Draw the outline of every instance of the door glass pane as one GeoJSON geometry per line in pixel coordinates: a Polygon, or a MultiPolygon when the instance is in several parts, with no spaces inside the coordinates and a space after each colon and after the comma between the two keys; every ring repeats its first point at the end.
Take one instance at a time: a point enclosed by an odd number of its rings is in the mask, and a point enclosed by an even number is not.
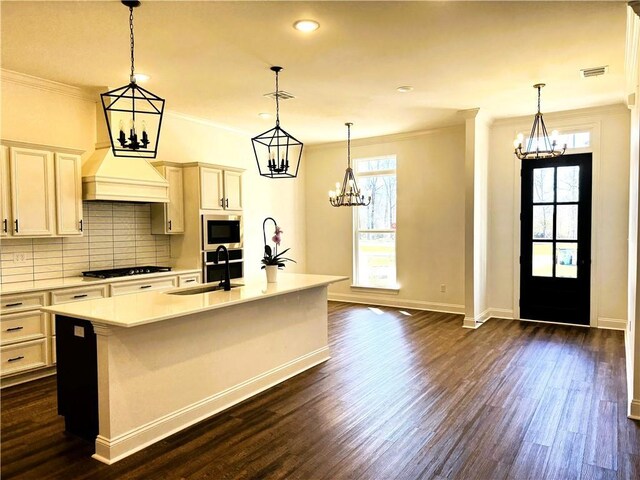
{"type": "Polygon", "coordinates": [[[533,203],[550,202],[554,202],[554,167],[542,168],[533,169],[533,203]]]}
{"type": "Polygon", "coordinates": [[[540,277],[551,277],[553,274],[553,244],[550,242],[534,242],[532,250],[532,275],[540,277]]]}
{"type": "Polygon", "coordinates": [[[358,232],[358,277],[359,281],[368,286],[387,286],[396,284],[395,247],[395,233],[384,233],[376,232],[368,233],[358,232]]]}
{"type": "Polygon", "coordinates": [[[577,243],[558,243],[556,246],[556,277],[571,278],[577,278],[577,243]]]}
{"type": "Polygon", "coordinates": [[[533,206],[533,239],[553,239],[553,216],[554,206],[550,205],[545,205],[541,206],[533,206]]]}
{"type": "Polygon", "coordinates": [[[579,166],[572,166],[568,167],[558,167],[557,172],[557,202],[575,202],[579,201],[579,166]]]}
{"type": "Polygon", "coordinates": [[[567,240],[577,240],[578,216],[578,205],[557,205],[556,239],[567,240]]]}

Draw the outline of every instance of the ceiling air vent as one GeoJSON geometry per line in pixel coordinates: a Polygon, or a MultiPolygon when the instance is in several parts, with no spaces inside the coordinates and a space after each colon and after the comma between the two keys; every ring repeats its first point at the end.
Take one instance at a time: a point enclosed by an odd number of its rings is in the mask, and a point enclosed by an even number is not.
{"type": "MultiPolygon", "coordinates": [[[[279,100],[285,100],[294,99],[295,97],[294,95],[288,92],[280,90],[278,93],[279,100]]],[[[275,99],[276,95],[276,91],[269,93],[263,95],[263,96],[268,98],[275,99]]]]}
{"type": "Polygon", "coordinates": [[[599,67],[589,68],[580,70],[581,77],[585,78],[598,76],[603,75],[608,72],[608,66],[601,66],[599,67]]]}

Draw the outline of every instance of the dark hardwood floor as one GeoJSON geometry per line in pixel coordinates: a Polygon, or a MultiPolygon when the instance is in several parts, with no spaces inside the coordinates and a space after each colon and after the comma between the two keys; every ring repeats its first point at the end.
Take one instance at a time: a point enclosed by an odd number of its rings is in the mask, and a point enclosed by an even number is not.
{"type": "Polygon", "coordinates": [[[412,311],[409,317],[394,309],[381,307],[381,316],[363,306],[331,302],[330,311],[331,360],[214,417],[166,439],[109,467],[90,458],[94,447],[63,432],[63,421],[56,413],[55,377],[2,390],[1,479],[291,479],[295,480],[390,479],[640,479],[640,425],[626,418],[626,391],[623,332],[489,319],[479,330],[461,329],[462,316],[412,311]]]}

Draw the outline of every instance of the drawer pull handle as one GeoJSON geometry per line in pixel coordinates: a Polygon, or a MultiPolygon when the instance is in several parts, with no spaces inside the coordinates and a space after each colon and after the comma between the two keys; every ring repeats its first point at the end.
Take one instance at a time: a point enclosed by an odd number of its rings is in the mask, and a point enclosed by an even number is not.
{"type": "Polygon", "coordinates": [[[10,358],[9,357],[8,362],[20,361],[18,360],[24,359],[24,356],[20,356],[16,357],[10,358]]]}
{"type": "Polygon", "coordinates": [[[18,302],[14,303],[6,304],[5,307],[13,307],[20,306],[24,303],[22,302],[18,302]]]}
{"type": "Polygon", "coordinates": [[[185,281],[187,282],[185,283],[189,283],[197,281],[194,279],[189,279],[185,281]]]}
{"type": "Polygon", "coordinates": [[[145,289],[150,288],[153,286],[151,285],[144,285],[139,287],[141,288],[139,289],[145,289]]]}
{"type": "Polygon", "coordinates": [[[8,328],[5,330],[6,332],[17,331],[21,330],[25,327],[19,326],[15,327],[8,328]]]}
{"type": "Polygon", "coordinates": [[[71,298],[75,299],[84,298],[88,296],[88,294],[77,294],[79,295],[75,295],[71,298]]]}

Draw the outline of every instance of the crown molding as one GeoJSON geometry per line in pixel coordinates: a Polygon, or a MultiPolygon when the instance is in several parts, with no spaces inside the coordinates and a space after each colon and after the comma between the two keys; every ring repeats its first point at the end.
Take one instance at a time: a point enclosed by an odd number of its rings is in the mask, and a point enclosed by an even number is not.
{"type": "MultiPolygon", "coordinates": [[[[357,139],[351,139],[351,146],[364,146],[408,140],[418,137],[431,135],[450,132],[462,129],[464,128],[464,123],[430,129],[417,131],[393,134],[380,136],[357,139]]],[[[340,140],[342,141],[315,144],[307,146],[305,144],[305,150],[312,151],[326,148],[343,147],[347,140],[340,140]]]]}
{"type": "Polygon", "coordinates": [[[62,95],[71,97],[94,103],[96,103],[98,98],[96,92],[86,89],[65,84],[18,72],[5,69],[0,69],[0,75],[1,81],[62,95]]]}
{"type": "MultiPolygon", "coordinates": [[[[564,111],[544,113],[545,119],[551,119],[556,120],[576,118],[592,115],[621,114],[627,114],[630,112],[624,103],[615,104],[597,107],[593,107],[564,111]]],[[[516,123],[523,123],[527,122],[530,124],[535,113],[529,115],[514,117],[506,117],[494,120],[493,125],[497,127],[507,125],[512,125],[516,123]]]]}
{"type": "Polygon", "coordinates": [[[205,118],[182,113],[174,110],[165,109],[164,113],[168,116],[196,123],[207,126],[216,128],[238,134],[251,136],[249,132],[243,130],[237,129],[218,123],[212,121],[205,118]]]}

